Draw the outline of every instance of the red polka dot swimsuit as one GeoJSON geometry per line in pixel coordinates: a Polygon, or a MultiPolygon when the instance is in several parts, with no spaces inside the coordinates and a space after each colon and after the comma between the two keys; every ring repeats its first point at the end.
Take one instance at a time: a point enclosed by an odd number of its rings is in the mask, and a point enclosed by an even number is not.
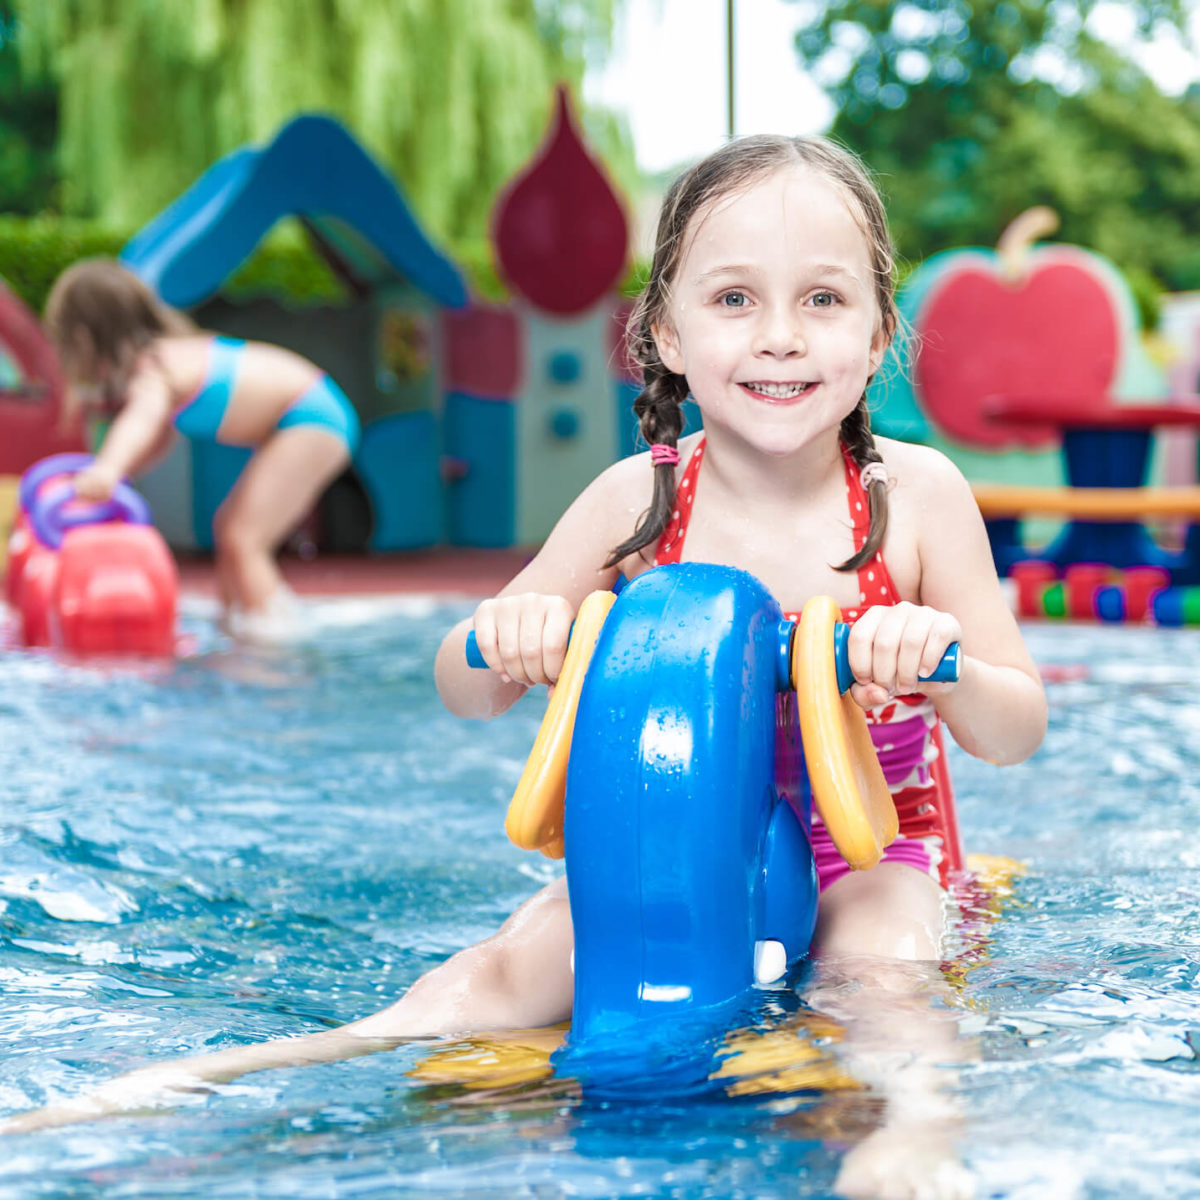
{"type": "MultiPolygon", "coordinates": [[[[916,692],[867,711],[868,725],[899,815],[900,835],[885,851],[881,861],[901,862],[928,873],[945,888],[950,873],[962,867],[952,789],[945,762],[940,722],[929,698],[916,692]]],[[[706,443],[699,440],[678,481],[676,509],[658,543],[655,565],[680,562],[706,443]]],[[[880,551],[858,569],[859,605],[843,612],[843,619],[852,624],[869,606],[894,604],[900,599],[880,551]]],[[[846,448],[842,449],[855,549],[864,546],[870,525],[867,499],[859,468],[846,448]]],[[[813,846],[822,890],[850,871],[815,811],[813,815],[813,846]]],[[[787,618],[798,621],[800,613],[784,613],[787,618]]]]}

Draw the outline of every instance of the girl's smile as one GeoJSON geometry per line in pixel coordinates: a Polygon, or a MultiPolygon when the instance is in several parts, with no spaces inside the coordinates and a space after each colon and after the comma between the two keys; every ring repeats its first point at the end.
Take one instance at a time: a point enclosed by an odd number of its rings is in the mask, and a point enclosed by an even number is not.
{"type": "Polygon", "coordinates": [[[746,391],[757,398],[775,404],[787,404],[809,395],[818,385],[812,382],[782,383],[760,381],[742,383],[740,386],[746,391]]]}

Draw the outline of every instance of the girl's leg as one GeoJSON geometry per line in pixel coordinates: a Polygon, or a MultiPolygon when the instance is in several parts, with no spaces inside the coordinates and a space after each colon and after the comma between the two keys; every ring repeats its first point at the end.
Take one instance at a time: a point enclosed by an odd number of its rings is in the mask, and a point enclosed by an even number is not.
{"type": "Polygon", "coordinates": [[[316,426],[297,425],[277,432],[257,450],[215,516],[214,527],[219,581],[225,578],[236,602],[248,613],[263,612],[283,580],[273,557],[276,550],[330,483],[350,462],[346,444],[333,434],[316,426]]]}
{"type": "Polygon", "coordinates": [[[171,1104],[188,1092],[205,1091],[208,1084],[223,1083],[255,1071],[346,1059],[392,1047],[407,1039],[554,1024],[570,1017],[573,997],[571,958],[573,939],[565,877],[544,888],[517,910],[490,939],[458,953],[417,980],[403,997],[387,1009],[343,1027],[154,1064],[111,1079],[89,1093],[56,1106],[25,1113],[0,1123],[0,1133],[30,1131],[171,1104]]]}
{"type": "Polygon", "coordinates": [[[932,878],[905,864],[883,863],[870,871],[853,873],[835,882],[822,895],[816,940],[817,980],[806,999],[814,1008],[840,1022],[846,1031],[842,1049],[849,1071],[885,1099],[883,1124],[845,1154],[834,1189],[838,1196],[886,1200],[890,1197],[928,1197],[932,1200],[958,1200],[974,1195],[973,1181],[955,1152],[962,1119],[945,1087],[954,1079],[947,1066],[964,1056],[951,994],[940,972],[945,896],[932,878]]]}
{"type": "Polygon", "coordinates": [[[929,875],[907,865],[885,862],[868,871],[853,872],[835,881],[821,895],[814,949],[823,959],[838,960],[861,956],[910,961],[933,961],[940,960],[944,921],[944,893],[929,875]]]}
{"type": "Polygon", "coordinates": [[[573,935],[565,876],[544,888],[511,915],[495,935],[460,952],[418,979],[399,1001],[380,1012],[345,1027],[360,1037],[409,1038],[491,1030],[533,1028],[568,1020],[572,1011],[574,979],[572,967],[573,935]]]}
{"type": "Polygon", "coordinates": [[[220,552],[218,547],[214,557],[215,579],[220,609],[225,613],[235,605],[235,595],[231,570],[229,564],[220,552]]]}

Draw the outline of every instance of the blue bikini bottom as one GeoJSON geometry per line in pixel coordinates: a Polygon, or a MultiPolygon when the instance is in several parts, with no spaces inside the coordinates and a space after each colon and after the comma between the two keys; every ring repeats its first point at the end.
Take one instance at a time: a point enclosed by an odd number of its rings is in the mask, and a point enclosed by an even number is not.
{"type": "Polygon", "coordinates": [[[359,444],[361,432],[360,423],[352,404],[335,382],[327,376],[323,375],[290,406],[278,423],[279,430],[297,426],[314,426],[334,434],[344,441],[352,457],[359,444]]]}

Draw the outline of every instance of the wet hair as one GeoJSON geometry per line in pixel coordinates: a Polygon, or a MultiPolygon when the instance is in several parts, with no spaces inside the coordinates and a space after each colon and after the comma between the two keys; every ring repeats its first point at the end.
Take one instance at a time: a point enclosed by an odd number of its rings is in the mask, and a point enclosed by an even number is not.
{"type": "MultiPolygon", "coordinates": [[[[804,166],[842,190],[867,242],[881,329],[890,341],[898,329],[899,315],[894,296],[894,252],[882,200],[865,166],[852,152],[825,138],[757,135],[733,140],[679,176],[671,186],[662,204],[649,279],[629,318],[625,333],[629,356],[642,367],[643,389],[634,404],[642,438],[649,444],[676,445],[683,428],[683,403],[689,392],[687,377],[671,372],[661,360],[651,329],[666,318],[673,282],[683,256],[689,223],[721,198],[781,169],[804,166]]],[[[650,506],[640,518],[631,537],[612,551],[606,565],[614,565],[630,554],[656,543],[666,528],[675,505],[675,467],[664,463],[654,467],[654,488],[650,506]]],[[[863,547],[835,569],[850,572],[871,559],[885,538],[888,516],[887,483],[881,480],[867,485],[870,527],[863,547]]],[[[859,467],[882,460],[871,433],[865,390],[854,410],[841,423],[840,437],[859,467]]]]}
{"type": "MultiPolygon", "coordinates": [[[[195,333],[197,328],[186,315],[163,302],[142,280],[111,258],[95,258],[78,261],[59,276],[48,297],[44,317],[46,331],[69,378],[78,381],[81,368],[103,364],[110,369],[105,388],[110,410],[119,408],[138,356],[159,337],[195,333]]],[[[66,422],[78,417],[78,411],[64,412],[66,422]]]]}

